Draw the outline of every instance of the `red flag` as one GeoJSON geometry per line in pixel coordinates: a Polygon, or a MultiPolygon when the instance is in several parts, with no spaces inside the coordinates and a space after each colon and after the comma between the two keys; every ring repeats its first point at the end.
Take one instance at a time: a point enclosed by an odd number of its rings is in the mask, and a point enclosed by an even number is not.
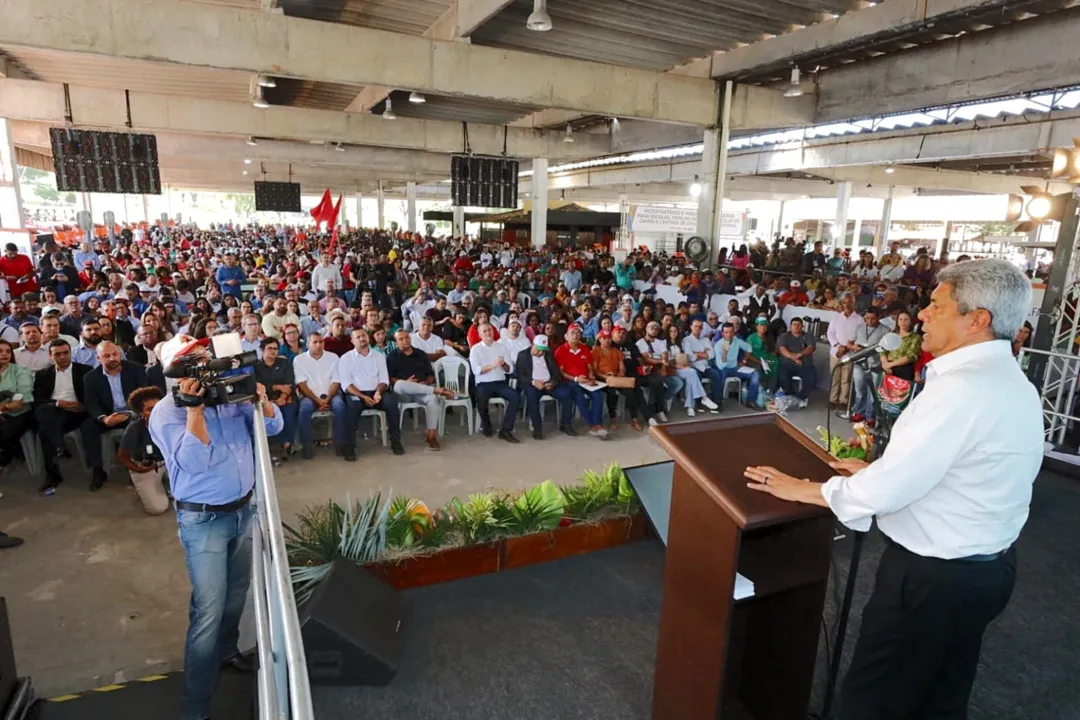
{"type": "Polygon", "coordinates": [[[339,194],[339,199],[333,208],[330,216],[329,221],[333,228],[332,238],[329,247],[328,253],[332,254],[338,238],[339,229],[337,221],[338,219],[343,196],[339,194]]]}
{"type": "Polygon", "coordinates": [[[326,189],[322,198],[318,205],[309,212],[315,220],[317,225],[325,219],[325,215],[331,210],[331,205],[332,201],[329,189],[326,189]]]}

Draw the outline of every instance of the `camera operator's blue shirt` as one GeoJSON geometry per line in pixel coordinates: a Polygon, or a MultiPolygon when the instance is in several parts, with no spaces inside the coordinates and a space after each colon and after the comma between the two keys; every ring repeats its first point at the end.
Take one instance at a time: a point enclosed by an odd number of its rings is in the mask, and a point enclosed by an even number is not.
{"type": "MultiPolygon", "coordinates": [[[[151,414],[149,426],[152,439],[164,456],[173,496],[177,501],[223,505],[239,500],[252,490],[255,478],[252,438],[255,406],[249,402],[203,408],[210,442],[207,446],[186,430],[187,412],[185,408],[177,407],[171,394],[157,404],[151,414]]],[[[273,417],[264,419],[268,437],[283,430],[284,422],[280,410],[275,404],[273,417]]]]}

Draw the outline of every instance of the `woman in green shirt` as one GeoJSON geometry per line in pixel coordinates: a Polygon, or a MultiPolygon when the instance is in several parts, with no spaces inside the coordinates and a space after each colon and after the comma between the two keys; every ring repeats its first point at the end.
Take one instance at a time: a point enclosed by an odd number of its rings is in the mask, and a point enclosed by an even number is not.
{"type": "Polygon", "coordinates": [[[768,319],[763,315],[757,317],[755,321],[755,333],[749,336],[747,341],[751,347],[753,356],[763,361],[767,368],[762,367],[763,384],[767,387],[775,387],[775,382],[778,372],[779,358],[776,352],[775,338],[771,337],[768,332],[768,319]]]}
{"type": "Polygon", "coordinates": [[[882,370],[888,374],[892,374],[910,382],[914,380],[914,371],[915,363],[921,354],[921,335],[913,331],[913,319],[910,313],[906,311],[900,311],[896,318],[896,332],[901,336],[901,345],[896,350],[886,353],[881,353],[881,362],[882,370]]]}
{"type": "Polygon", "coordinates": [[[18,447],[20,438],[30,427],[32,416],[30,410],[33,397],[33,374],[28,368],[14,363],[14,347],[8,340],[0,340],[0,417],[0,470],[10,464],[13,458],[13,449],[18,447]]]}

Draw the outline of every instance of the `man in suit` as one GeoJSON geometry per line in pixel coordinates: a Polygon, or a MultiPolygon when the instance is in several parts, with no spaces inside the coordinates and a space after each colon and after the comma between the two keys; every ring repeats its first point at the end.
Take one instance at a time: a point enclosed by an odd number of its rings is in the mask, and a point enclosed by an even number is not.
{"type": "Polygon", "coordinates": [[[542,418],[540,408],[540,400],[545,394],[556,398],[559,412],[559,429],[567,434],[576,434],[570,426],[573,406],[573,396],[570,384],[562,381],[562,376],[558,366],[548,348],[548,338],[544,335],[536,335],[530,352],[519,352],[515,365],[518,387],[524,389],[528,411],[533,427],[533,438],[543,440],[542,418]]]}
{"type": "Polygon", "coordinates": [[[34,412],[43,449],[46,472],[46,478],[39,490],[40,494],[51,495],[63,479],[55,460],[65,455],[64,434],[82,426],[89,419],[80,398],[84,397],[85,378],[91,367],[72,362],[72,349],[68,342],[62,339],[55,339],[50,343],[48,351],[52,365],[39,371],[34,378],[34,412]]]}
{"type": "Polygon", "coordinates": [[[145,369],[137,364],[124,360],[120,348],[112,342],[104,341],[99,344],[96,349],[100,365],[86,375],[84,382],[85,395],[83,399],[89,418],[81,427],[87,463],[92,469],[91,491],[95,492],[101,489],[108,478],[104,468],[101,447],[101,437],[107,431],[125,428],[131,417],[126,398],[136,389],[150,384],[145,369]]]}

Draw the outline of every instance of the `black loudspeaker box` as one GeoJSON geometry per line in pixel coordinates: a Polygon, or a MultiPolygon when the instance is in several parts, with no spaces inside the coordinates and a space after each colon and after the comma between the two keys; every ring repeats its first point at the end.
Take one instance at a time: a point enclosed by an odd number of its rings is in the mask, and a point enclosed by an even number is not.
{"type": "Polygon", "coordinates": [[[310,681],[314,685],[386,685],[393,679],[399,669],[404,651],[404,634],[406,630],[409,608],[404,596],[355,564],[336,560],[329,574],[319,585],[311,597],[299,610],[301,629],[310,681]]]}

